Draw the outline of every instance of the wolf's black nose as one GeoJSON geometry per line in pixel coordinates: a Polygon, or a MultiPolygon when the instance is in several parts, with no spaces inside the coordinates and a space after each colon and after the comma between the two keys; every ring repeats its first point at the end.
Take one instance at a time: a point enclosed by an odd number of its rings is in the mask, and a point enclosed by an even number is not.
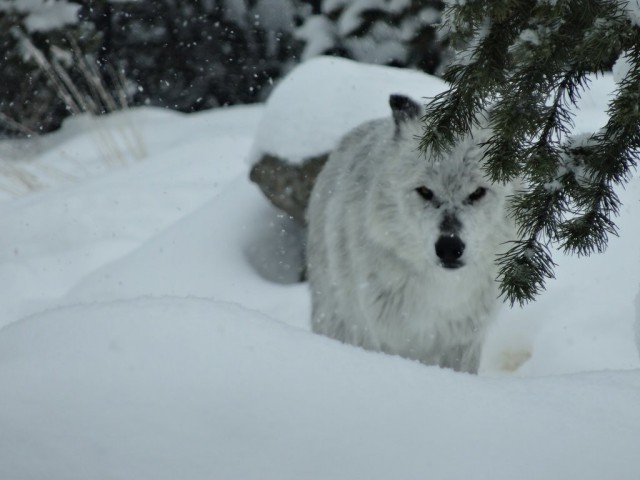
{"type": "Polygon", "coordinates": [[[456,235],[442,235],[435,244],[436,255],[442,260],[442,265],[446,268],[456,268],[462,266],[462,264],[459,260],[463,253],[465,248],[464,242],[456,235]]]}

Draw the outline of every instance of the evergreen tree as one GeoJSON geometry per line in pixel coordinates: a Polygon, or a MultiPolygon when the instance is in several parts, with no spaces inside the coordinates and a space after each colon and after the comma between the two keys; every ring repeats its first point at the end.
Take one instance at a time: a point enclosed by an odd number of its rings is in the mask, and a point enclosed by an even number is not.
{"type": "Polygon", "coordinates": [[[296,62],[297,44],[293,39],[299,8],[293,0],[164,0],[117,2],[105,0],[81,0],[85,6],[80,14],[83,19],[93,23],[103,35],[101,55],[104,64],[117,65],[136,86],[133,104],[148,104],[191,112],[224,105],[251,103],[263,100],[272,84],[296,62]]]}
{"type": "Polygon", "coordinates": [[[84,81],[81,72],[77,72],[78,60],[85,59],[92,68],[97,65],[99,75],[107,88],[115,91],[134,105],[154,105],[190,112],[219,106],[263,101],[274,82],[296,62],[299,43],[292,35],[307,9],[300,0],[125,0],[0,0],[0,47],[3,53],[0,63],[0,136],[53,131],[72,110],[61,97],[56,81],[35,61],[32,51],[39,50],[44,61],[65,69],[71,83],[82,85],[84,81]],[[25,45],[33,46],[31,54],[25,45]]]}
{"type": "Polygon", "coordinates": [[[436,154],[446,149],[475,125],[485,121],[494,132],[487,143],[486,172],[491,181],[505,181],[521,176],[525,189],[512,200],[511,208],[519,227],[519,237],[499,261],[501,292],[512,304],[530,301],[543,290],[547,279],[552,278],[554,265],[549,246],[556,245],[566,252],[586,255],[606,249],[608,236],[616,233],[614,218],[621,206],[613,188],[627,181],[638,160],[640,140],[640,8],[637,1],[597,0],[459,0],[449,5],[446,14],[446,25],[455,44],[466,46],[444,75],[451,85],[448,91],[434,98],[427,109],[422,147],[436,154]],[[625,72],[609,105],[607,125],[588,135],[572,135],[571,130],[572,109],[589,82],[588,76],[608,70],[617,57],[625,66],[625,72]]]}
{"type": "MultiPolygon", "coordinates": [[[[12,0],[7,0],[0,3],[0,75],[0,136],[31,133],[43,133],[58,127],[61,121],[67,114],[67,106],[60,98],[47,75],[34,61],[33,52],[26,48],[22,39],[28,36],[31,45],[49,59],[53,58],[52,52],[69,53],[70,48],[69,39],[82,37],[88,40],[93,37],[91,25],[78,25],[77,12],[81,6],[65,0],[46,2],[28,2],[12,0]]],[[[89,52],[97,46],[82,41],[82,51],[89,52]]],[[[66,63],[66,59],[56,58],[60,64],[66,63]]]]}
{"type": "Polygon", "coordinates": [[[443,3],[439,0],[318,0],[313,3],[313,15],[309,16],[296,35],[305,42],[303,60],[322,54],[340,56],[353,59],[359,62],[417,68],[430,73],[436,72],[446,51],[444,47],[447,41],[438,35],[436,25],[440,22],[443,3]]]}

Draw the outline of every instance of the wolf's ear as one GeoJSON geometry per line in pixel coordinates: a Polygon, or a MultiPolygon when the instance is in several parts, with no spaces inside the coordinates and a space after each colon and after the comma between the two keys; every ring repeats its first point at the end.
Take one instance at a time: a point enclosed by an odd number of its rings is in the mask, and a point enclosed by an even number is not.
{"type": "Polygon", "coordinates": [[[392,110],[393,118],[397,128],[398,127],[409,120],[415,119],[419,117],[421,113],[421,106],[407,96],[396,94],[392,94],[389,99],[389,103],[392,110]]]}

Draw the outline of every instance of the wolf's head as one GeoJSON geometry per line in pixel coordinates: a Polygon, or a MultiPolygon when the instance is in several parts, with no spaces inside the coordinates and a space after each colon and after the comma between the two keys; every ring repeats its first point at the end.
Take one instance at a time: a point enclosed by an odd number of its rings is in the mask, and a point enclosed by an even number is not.
{"type": "Polygon", "coordinates": [[[515,237],[514,226],[506,211],[507,197],[514,192],[515,185],[490,183],[482,169],[483,149],[481,145],[489,136],[486,130],[478,129],[455,145],[449,152],[436,159],[422,153],[418,149],[422,128],[420,120],[423,110],[416,102],[404,96],[392,95],[390,101],[393,115],[388,138],[380,143],[378,153],[386,159],[374,186],[369,193],[369,225],[375,233],[375,240],[390,247],[409,263],[420,269],[430,264],[452,270],[471,265],[484,265],[494,262],[497,254],[505,250],[503,243],[515,237]]]}

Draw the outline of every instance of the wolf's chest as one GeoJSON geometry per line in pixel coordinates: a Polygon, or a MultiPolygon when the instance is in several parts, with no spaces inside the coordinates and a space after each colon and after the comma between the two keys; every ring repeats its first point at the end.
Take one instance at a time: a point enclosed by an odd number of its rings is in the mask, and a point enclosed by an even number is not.
{"type": "Polygon", "coordinates": [[[362,314],[371,328],[375,329],[378,335],[394,343],[402,343],[413,338],[420,338],[423,342],[429,339],[445,342],[450,338],[459,340],[472,338],[482,330],[495,301],[495,293],[486,282],[474,282],[470,271],[459,274],[443,271],[443,275],[425,276],[411,276],[395,279],[379,275],[373,276],[361,293],[360,304],[362,314]]]}

